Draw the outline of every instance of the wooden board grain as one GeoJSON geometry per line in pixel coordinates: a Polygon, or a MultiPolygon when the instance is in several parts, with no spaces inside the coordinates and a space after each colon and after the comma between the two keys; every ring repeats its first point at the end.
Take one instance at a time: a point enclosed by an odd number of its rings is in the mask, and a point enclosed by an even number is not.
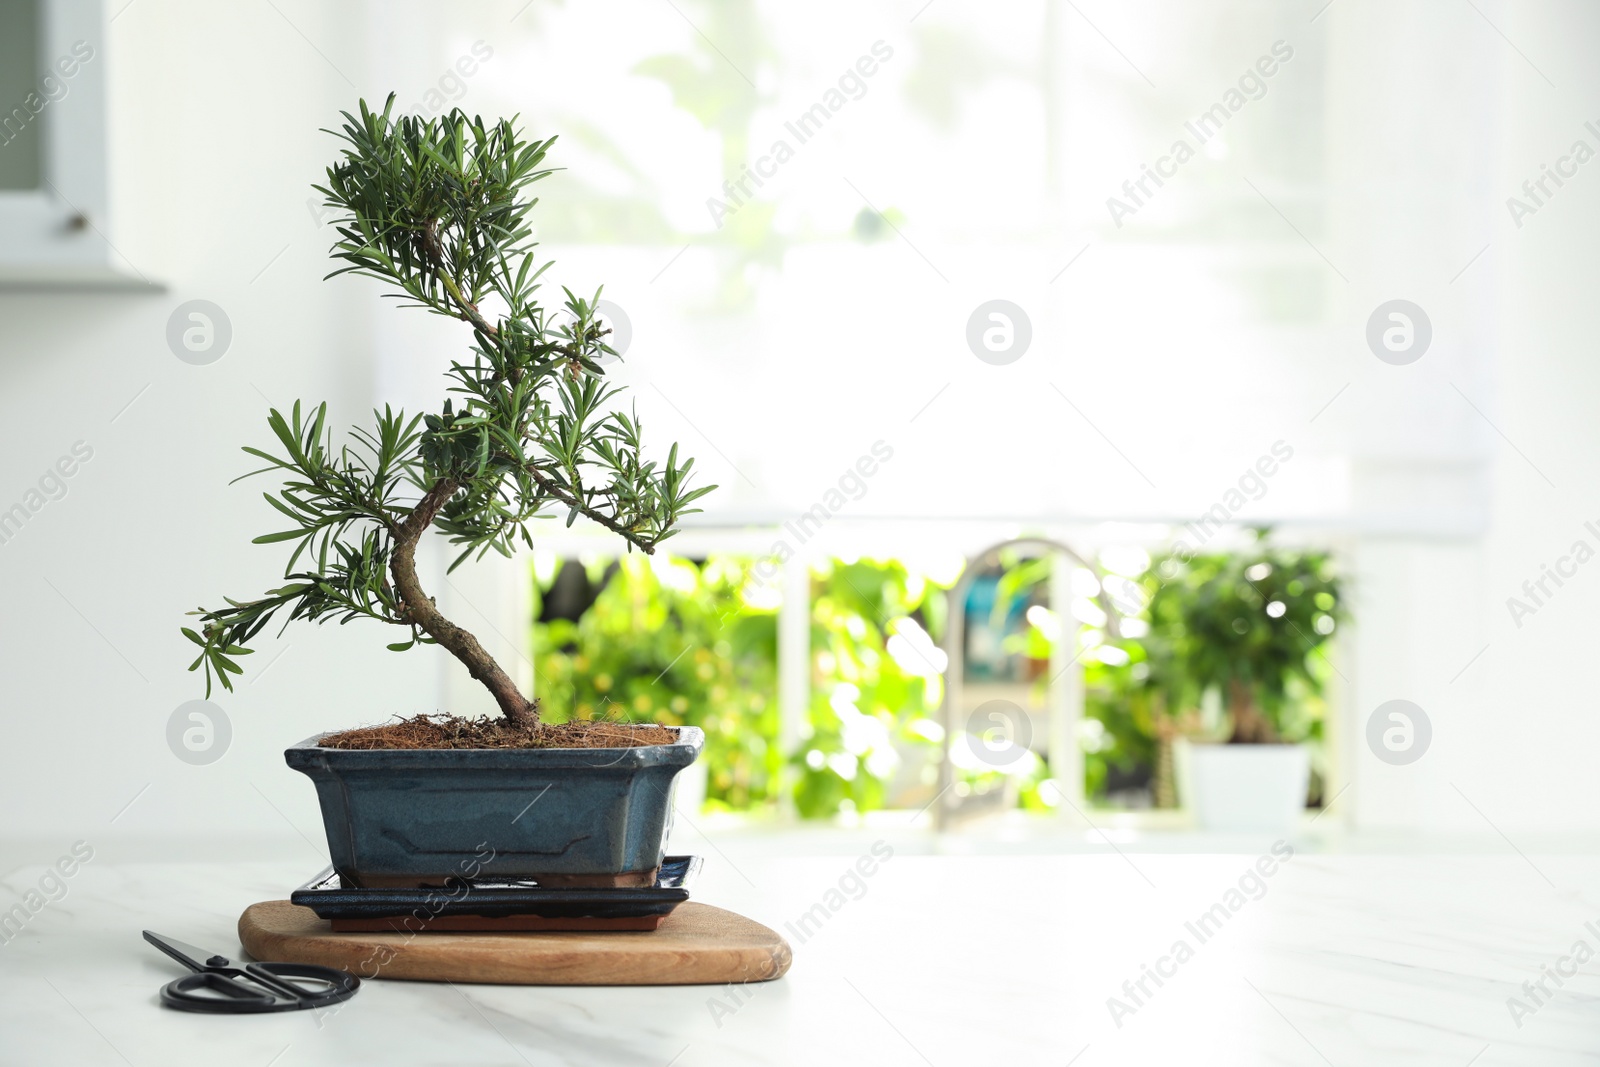
{"type": "Polygon", "coordinates": [[[310,910],[279,900],[253,904],[239,917],[238,932],[245,950],[257,960],[318,964],[346,970],[362,978],[544,985],[655,985],[744,983],[777,979],[788,970],[792,957],[789,945],[774,931],[740,915],[697,902],[680,904],[653,932],[618,932],[336,933],[310,910]]]}

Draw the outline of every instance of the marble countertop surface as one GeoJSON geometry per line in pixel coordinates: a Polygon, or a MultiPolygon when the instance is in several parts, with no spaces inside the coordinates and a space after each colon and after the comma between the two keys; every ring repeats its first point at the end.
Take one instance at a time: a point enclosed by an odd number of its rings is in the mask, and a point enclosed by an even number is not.
{"type": "Polygon", "coordinates": [[[1096,854],[929,854],[884,840],[890,859],[857,865],[876,843],[866,834],[830,855],[706,844],[697,898],[750,915],[785,934],[795,951],[792,971],[779,982],[743,987],[552,988],[372,981],[340,1009],[264,1016],[199,1017],[160,1008],[156,991],[181,971],[140,939],[143,927],[237,956],[236,917],[248,903],[282,897],[316,871],[315,859],[146,864],[99,856],[53,878],[40,859],[1,880],[0,981],[0,1064],[162,1065],[449,1064],[499,1065],[616,1064],[675,1067],[715,1064],[1078,1064],[1515,1065],[1593,1064],[1600,1055],[1600,925],[1600,857],[1568,854],[1336,854],[1264,841],[1233,852],[1197,854],[1106,849],[1096,854]]]}

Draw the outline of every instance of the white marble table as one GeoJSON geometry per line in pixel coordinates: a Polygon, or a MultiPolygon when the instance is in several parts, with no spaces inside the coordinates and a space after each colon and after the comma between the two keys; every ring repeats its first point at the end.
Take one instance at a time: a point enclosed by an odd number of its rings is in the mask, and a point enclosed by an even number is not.
{"type": "MultiPolygon", "coordinates": [[[[772,846],[711,848],[698,896],[785,930],[815,905],[842,904],[803,939],[789,932],[796,959],[787,979],[735,993],[719,988],[551,988],[371,982],[337,1013],[203,1018],[159,1008],[156,989],[179,972],[139,938],[146,927],[204,946],[237,953],[234,920],[247,903],[278,897],[311,873],[306,862],[139,864],[96,859],[69,879],[67,896],[48,904],[0,949],[0,1064],[118,1065],[484,1064],[619,1064],[685,1067],[707,1064],[1103,1064],[1562,1065],[1600,1061],[1600,962],[1565,961],[1579,941],[1600,952],[1600,858],[1568,855],[1369,855],[1298,852],[1258,885],[1246,875],[1265,850],[1193,855],[1135,851],[1066,855],[928,855],[927,838],[898,840],[894,857],[856,885],[849,873],[872,839],[866,834],[833,855],[784,855],[772,846]],[[1208,932],[1197,919],[1217,904],[1240,904],[1208,932]],[[1542,967],[1577,972],[1535,991],[1542,967]],[[1161,985],[1145,976],[1145,964],[1168,972],[1161,985]],[[1513,1019],[1508,997],[1529,1007],[1513,1019]],[[1133,1009],[1112,1014],[1109,997],[1133,1009]]],[[[0,882],[0,908],[17,901],[44,871],[32,865],[0,882]]]]}

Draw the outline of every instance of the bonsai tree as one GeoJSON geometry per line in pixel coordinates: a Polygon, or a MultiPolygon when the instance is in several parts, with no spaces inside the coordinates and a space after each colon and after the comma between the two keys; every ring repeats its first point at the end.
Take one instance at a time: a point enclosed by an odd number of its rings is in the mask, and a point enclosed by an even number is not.
{"type": "Polygon", "coordinates": [[[1230,743],[1266,743],[1314,737],[1320,725],[1302,715],[1306,700],[1322,694],[1326,672],[1322,650],[1342,614],[1341,585],[1327,554],[1268,547],[1265,530],[1257,530],[1257,547],[1247,552],[1167,557],[1148,575],[1150,632],[1146,645],[1151,680],[1164,687],[1168,709],[1194,709],[1205,690],[1218,690],[1229,719],[1230,743]]]}
{"type": "Polygon", "coordinates": [[[329,253],[344,264],[327,277],[352,273],[379,280],[402,302],[467,324],[471,353],[450,363],[448,397],[437,411],[409,416],[387,407],[336,449],[324,402],[313,410],[271,411],[268,419],[278,450],[243,449],[268,465],[250,474],[282,472],[282,489],[263,494],[287,526],[253,539],[258,544],[293,543],[283,584],[259,597],[197,611],[199,626],[182,631],[201,651],[189,670],[204,669],[208,697],[214,680],[230,690],[241,657],[269,621],[374,619],[409,631],[393,651],[434,643],[448,650],[491,692],[506,720],[521,729],[538,727],[538,710],[472,634],[442,615],[418,577],[415,555],[423,535],[433,529],[460,549],[449,569],[493,550],[509,557],[517,540],[532,545],[528,522],[550,514],[589,518],[647,554],[673,534],[675,525],[711,487],[689,488],[692,458],[679,462],[674,444],[663,465],[642,458],[639,419],[609,404],[621,389],[606,386],[601,359],[612,351],[594,305],[565,289],[565,316],[540,302],[538,281],[550,263],[534,266],[527,189],[553,172],[540,167],[555,139],[526,141],[510,119],[488,125],[457,110],[442,118],[392,117],[393,95],[381,112],[344,113],[341,156],[317,190],[337,213],[338,240],[329,253]]]}

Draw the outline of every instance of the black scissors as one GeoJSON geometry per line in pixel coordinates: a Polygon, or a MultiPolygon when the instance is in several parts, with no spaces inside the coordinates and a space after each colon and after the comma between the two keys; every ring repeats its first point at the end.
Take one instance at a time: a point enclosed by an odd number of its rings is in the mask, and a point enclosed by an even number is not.
{"type": "Polygon", "coordinates": [[[349,999],[359,989],[360,979],[348,972],[318,965],[266,962],[235,966],[226,958],[147,930],[142,933],[146,941],[197,973],[176,979],[161,989],[162,1004],[180,1010],[211,1013],[261,1013],[319,1008],[349,999]]]}

